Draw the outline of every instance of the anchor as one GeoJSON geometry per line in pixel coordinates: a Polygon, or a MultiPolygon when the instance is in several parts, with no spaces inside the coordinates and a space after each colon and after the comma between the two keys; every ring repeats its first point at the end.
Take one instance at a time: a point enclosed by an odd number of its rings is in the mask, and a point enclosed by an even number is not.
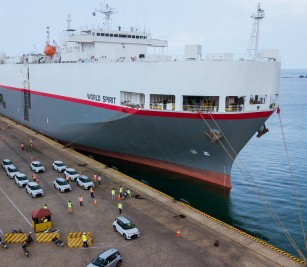
{"type": "Polygon", "coordinates": [[[217,129],[210,129],[210,133],[205,132],[205,133],[209,138],[212,144],[213,144],[218,140],[222,138],[223,136],[219,130],[217,129]]]}

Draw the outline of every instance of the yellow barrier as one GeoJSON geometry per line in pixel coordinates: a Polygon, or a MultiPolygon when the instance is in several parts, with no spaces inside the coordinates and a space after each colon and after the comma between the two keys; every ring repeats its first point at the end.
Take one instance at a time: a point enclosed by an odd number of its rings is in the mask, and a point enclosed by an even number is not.
{"type": "Polygon", "coordinates": [[[5,234],[5,239],[4,241],[8,243],[23,243],[27,238],[26,234],[22,233],[11,233],[9,234],[5,234]]]}
{"type": "Polygon", "coordinates": [[[57,238],[60,239],[60,234],[58,233],[36,233],[36,240],[38,243],[42,243],[53,242],[52,240],[53,238],[57,238]]]}
{"type": "MultiPolygon", "coordinates": [[[[83,246],[82,235],[84,233],[80,232],[77,232],[73,233],[69,233],[67,237],[67,243],[68,247],[72,248],[73,247],[81,247],[83,246]]],[[[92,234],[91,232],[87,232],[86,234],[87,238],[87,242],[88,246],[92,246],[92,234]]]]}

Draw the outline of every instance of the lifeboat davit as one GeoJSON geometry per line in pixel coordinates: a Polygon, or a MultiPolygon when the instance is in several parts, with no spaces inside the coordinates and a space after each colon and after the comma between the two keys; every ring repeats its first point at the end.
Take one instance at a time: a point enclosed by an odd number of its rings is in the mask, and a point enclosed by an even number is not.
{"type": "Polygon", "coordinates": [[[51,57],[55,54],[56,50],[55,46],[47,45],[46,45],[44,50],[44,54],[47,56],[50,56],[51,57]]]}

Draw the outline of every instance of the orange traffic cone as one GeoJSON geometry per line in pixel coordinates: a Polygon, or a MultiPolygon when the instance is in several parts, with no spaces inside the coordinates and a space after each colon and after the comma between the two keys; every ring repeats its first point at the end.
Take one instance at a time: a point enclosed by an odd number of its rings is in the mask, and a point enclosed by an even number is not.
{"type": "Polygon", "coordinates": [[[97,204],[97,202],[95,198],[94,200],[94,206],[98,205],[97,204]]]}
{"type": "Polygon", "coordinates": [[[179,228],[177,231],[177,237],[180,237],[181,235],[179,228]]]}
{"type": "Polygon", "coordinates": [[[117,200],[121,200],[120,194],[118,194],[117,200]]]}

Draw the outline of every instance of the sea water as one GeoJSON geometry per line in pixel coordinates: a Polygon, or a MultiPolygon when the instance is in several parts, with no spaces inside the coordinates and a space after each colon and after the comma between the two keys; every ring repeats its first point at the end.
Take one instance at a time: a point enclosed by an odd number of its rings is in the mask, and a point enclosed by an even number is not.
{"type": "Polygon", "coordinates": [[[299,256],[292,244],[294,242],[298,245],[301,251],[307,256],[302,227],[307,231],[306,225],[307,221],[307,166],[306,162],[307,154],[307,78],[297,78],[302,75],[307,77],[307,70],[281,70],[279,103],[280,107],[280,114],[274,113],[266,123],[269,132],[260,138],[253,137],[240,153],[234,164],[232,171],[232,188],[230,192],[218,187],[181,175],[159,169],[108,158],[100,158],[100,160],[110,166],[114,166],[121,171],[154,187],[179,200],[179,199],[204,212],[216,218],[263,240],[276,247],[294,255],[299,256]],[[289,241],[285,234],[289,234],[293,241],[289,241]],[[299,210],[303,221],[300,221],[299,210]]]}

